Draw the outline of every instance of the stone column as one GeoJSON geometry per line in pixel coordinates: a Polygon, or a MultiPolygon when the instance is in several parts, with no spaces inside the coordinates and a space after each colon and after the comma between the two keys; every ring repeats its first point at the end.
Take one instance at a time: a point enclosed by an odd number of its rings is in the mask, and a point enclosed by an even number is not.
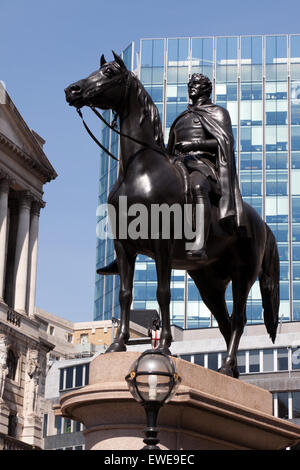
{"type": "Polygon", "coordinates": [[[5,280],[6,254],[7,232],[8,208],[9,179],[1,179],[0,182],[0,300],[3,300],[4,296],[5,280]]]}
{"type": "Polygon", "coordinates": [[[29,237],[29,248],[28,271],[28,282],[27,311],[31,317],[34,313],[35,300],[36,288],[36,279],[37,263],[38,241],[39,218],[40,212],[40,208],[44,207],[45,203],[41,201],[33,201],[31,209],[31,217],[29,237]]]}
{"type": "Polygon", "coordinates": [[[29,191],[24,191],[20,194],[19,207],[19,215],[15,257],[15,282],[14,305],[14,309],[23,313],[25,313],[26,305],[27,274],[28,270],[28,257],[29,239],[30,217],[30,213],[32,197],[29,191]]]}

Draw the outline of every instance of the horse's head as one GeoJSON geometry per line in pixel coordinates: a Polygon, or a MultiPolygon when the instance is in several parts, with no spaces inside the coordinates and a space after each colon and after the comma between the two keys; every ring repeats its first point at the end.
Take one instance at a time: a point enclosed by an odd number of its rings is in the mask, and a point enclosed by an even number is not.
{"type": "Polygon", "coordinates": [[[120,108],[123,99],[125,95],[128,84],[129,73],[122,59],[117,54],[113,52],[115,60],[107,63],[103,55],[101,57],[99,70],[91,74],[86,78],[75,82],[65,89],[66,99],[70,106],[74,106],[78,109],[86,105],[89,106],[94,106],[103,109],[112,109],[116,111],[120,108]]]}

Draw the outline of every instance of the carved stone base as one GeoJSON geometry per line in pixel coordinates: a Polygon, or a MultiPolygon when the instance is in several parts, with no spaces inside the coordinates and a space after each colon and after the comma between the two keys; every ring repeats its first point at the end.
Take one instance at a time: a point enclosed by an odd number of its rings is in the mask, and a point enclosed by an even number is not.
{"type": "MultiPolygon", "coordinates": [[[[272,395],[268,391],[180,359],[173,358],[182,382],[175,397],[159,411],[158,421],[160,445],[161,449],[179,450],[241,450],[245,449],[268,450],[282,449],[294,445],[300,441],[300,427],[286,420],[279,419],[272,416],[272,395]]],[[[90,364],[90,384],[86,387],[63,395],[60,400],[60,404],[54,407],[56,413],[83,422],[86,427],[84,434],[86,442],[86,449],[101,450],[137,450],[143,447],[144,430],[146,426],[146,417],[143,409],[132,397],[128,390],[124,377],[139,354],[134,352],[124,352],[99,355],[90,364]]]]}
{"type": "Polygon", "coordinates": [[[32,414],[25,417],[24,422],[22,438],[22,442],[23,441],[33,446],[42,447],[42,422],[41,418],[33,414],[32,414]]]}

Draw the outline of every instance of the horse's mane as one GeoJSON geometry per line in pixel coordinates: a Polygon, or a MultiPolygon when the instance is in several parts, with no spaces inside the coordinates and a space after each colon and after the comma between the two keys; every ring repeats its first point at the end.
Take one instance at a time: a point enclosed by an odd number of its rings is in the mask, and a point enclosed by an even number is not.
{"type": "Polygon", "coordinates": [[[140,125],[142,125],[146,117],[148,117],[153,127],[154,133],[154,139],[156,144],[165,150],[164,140],[159,112],[151,97],[145,89],[143,85],[139,79],[130,71],[130,76],[137,90],[138,96],[138,100],[141,106],[140,125]]]}

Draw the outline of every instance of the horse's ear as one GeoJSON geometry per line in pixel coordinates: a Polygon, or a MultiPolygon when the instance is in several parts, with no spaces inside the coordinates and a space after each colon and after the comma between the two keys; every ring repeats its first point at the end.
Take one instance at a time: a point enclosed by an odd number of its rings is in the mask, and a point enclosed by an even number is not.
{"type": "Polygon", "coordinates": [[[100,67],[102,67],[106,62],[104,55],[105,54],[102,54],[100,60],[100,67]]]}
{"type": "Polygon", "coordinates": [[[122,69],[127,70],[125,63],[123,61],[120,56],[118,56],[113,50],[112,52],[113,54],[116,62],[119,64],[122,69]]]}

